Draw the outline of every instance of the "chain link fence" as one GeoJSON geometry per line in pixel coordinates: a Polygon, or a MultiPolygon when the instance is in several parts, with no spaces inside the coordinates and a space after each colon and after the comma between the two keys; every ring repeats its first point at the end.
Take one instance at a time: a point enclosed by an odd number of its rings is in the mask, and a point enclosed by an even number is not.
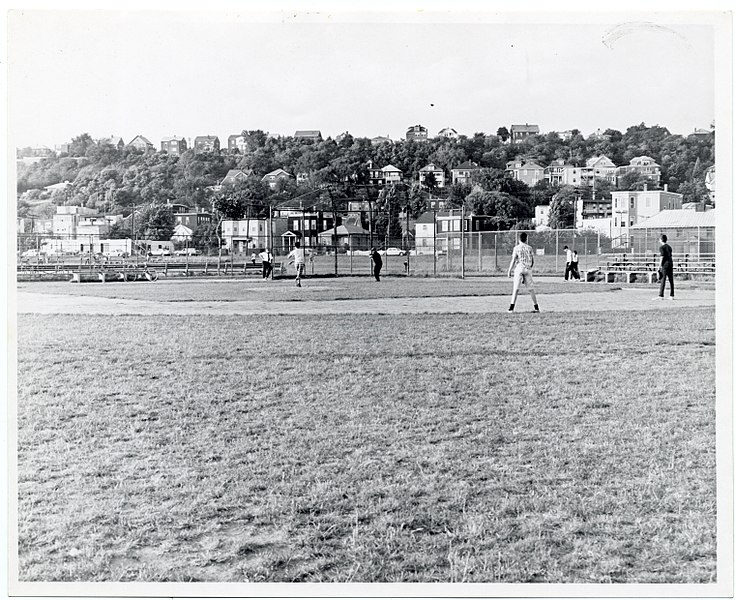
{"type": "MultiPolygon", "coordinates": [[[[441,276],[503,275],[507,271],[513,247],[518,243],[521,231],[436,231],[442,227],[423,227],[421,221],[412,227],[410,235],[392,236],[374,234],[367,230],[338,226],[337,235],[314,231],[297,231],[264,227],[264,234],[251,236],[211,234],[206,238],[166,241],[111,239],[99,234],[69,235],[54,235],[46,233],[26,233],[17,235],[18,263],[20,269],[48,265],[85,266],[113,261],[157,263],[176,273],[177,269],[229,275],[254,271],[260,263],[259,253],[265,248],[270,248],[277,266],[276,274],[288,275],[295,272],[287,257],[297,242],[306,252],[306,276],[353,275],[371,275],[373,266],[368,252],[372,246],[380,251],[383,262],[382,273],[390,275],[441,276]]],[[[592,230],[566,230],[527,231],[528,242],[536,252],[534,270],[537,274],[556,275],[563,274],[566,266],[565,246],[578,253],[580,270],[594,269],[613,256],[657,258],[661,230],[638,230],[628,237],[614,239],[592,230]]],[[[714,230],[672,230],[667,232],[676,260],[714,260],[715,245],[714,230]]]]}

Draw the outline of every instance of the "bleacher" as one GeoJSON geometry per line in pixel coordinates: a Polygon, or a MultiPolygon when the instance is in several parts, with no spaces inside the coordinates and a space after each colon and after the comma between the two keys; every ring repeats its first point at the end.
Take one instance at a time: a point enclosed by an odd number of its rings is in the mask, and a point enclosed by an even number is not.
{"type": "MultiPolygon", "coordinates": [[[[622,281],[629,284],[641,280],[653,283],[659,281],[660,255],[652,253],[646,254],[626,253],[628,254],[616,254],[600,255],[597,267],[582,271],[582,280],[588,282],[601,282],[612,283],[622,281]]],[[[715,254],[685,254],[683,255],[674,255],[674,275],[688,279],[697,276],[714,276],[716,271],[715,254]]]]}

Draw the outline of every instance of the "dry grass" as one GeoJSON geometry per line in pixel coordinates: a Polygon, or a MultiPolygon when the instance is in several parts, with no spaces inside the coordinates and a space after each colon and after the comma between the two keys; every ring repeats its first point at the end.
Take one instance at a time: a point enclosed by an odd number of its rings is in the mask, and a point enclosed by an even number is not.
{"type": "Polygon", "coordinates": [[[19,316],[19,555],[21,581],[446,581],[521,582],[707,582],[715,579],[715,417],[714,310],[670,310],[664,315],[645,313],[439,316],[171,317],[125,317],[19,316]]]}

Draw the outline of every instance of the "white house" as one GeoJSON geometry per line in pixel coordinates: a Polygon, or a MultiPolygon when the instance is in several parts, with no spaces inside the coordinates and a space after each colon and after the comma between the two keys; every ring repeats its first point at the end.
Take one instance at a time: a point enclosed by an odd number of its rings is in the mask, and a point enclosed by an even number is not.
{"type": "Polygon", "coordinates": [[[445,173],[443,169],[439,167],[432,163],[430,163],[419,170],[419,182],[421,185],[425,185],[425,179],[428,174],[433,174],[436,182],[436,187],[443,188],[445,185],[445,173]]]}
{"type": "Polygon", "coordinates": [[[662,190],[648,190],[645,185],[643,191],[620,191],[612,192],[612,216],[613,222],[610,235],[615,238],[628,236],[630,228],[655,215],[665,210],[673,210],[682,208],[683,195],[668,191],[668,185],[662,190]]]}

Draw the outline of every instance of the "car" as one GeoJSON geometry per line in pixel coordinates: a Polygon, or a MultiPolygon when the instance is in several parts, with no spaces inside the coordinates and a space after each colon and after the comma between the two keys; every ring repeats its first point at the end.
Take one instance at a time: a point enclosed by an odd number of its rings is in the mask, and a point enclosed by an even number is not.
{"type": "Polygon", "coordinates": [[[195,256],[199,254],[198,250],[194,248],[184,248],[186,249],[181,249],[177,250],[174,252],[175,256],[195,256]]]}
{"type": "Polygon", "coordinates": [[[150,255],[156,257],[171,256],[171,251],[167,248],[156,248],[158,249],[153,249],[150,251],[150,255]]]}
{"type": "Polygon", "coordinates": [[[26,258],[31,258],[38,257],[40,256],[40,252],[36,249],[28,249],[21,254],[21,257],[26,258]]]}
{"type": "Polygon", "coordinates": [[[406,251],[394,247],[389,247],[382,253],[388,256],[402,256],[406,254],[406,251]]]}
{"type": "Polygon", "coordinates": [[[127,252],[124,251],[119,249],[112,249],[114,250],[109,250],[105,252],[104,253],[105,256],[110,257],[124,258],[127,257],[127,252]]]}
{"type": "Polygon", "coordinates": [[[370,251],[368,250],[355,250],[351,253],[355,256],[368,256],[370,255],[370,251]]]}

